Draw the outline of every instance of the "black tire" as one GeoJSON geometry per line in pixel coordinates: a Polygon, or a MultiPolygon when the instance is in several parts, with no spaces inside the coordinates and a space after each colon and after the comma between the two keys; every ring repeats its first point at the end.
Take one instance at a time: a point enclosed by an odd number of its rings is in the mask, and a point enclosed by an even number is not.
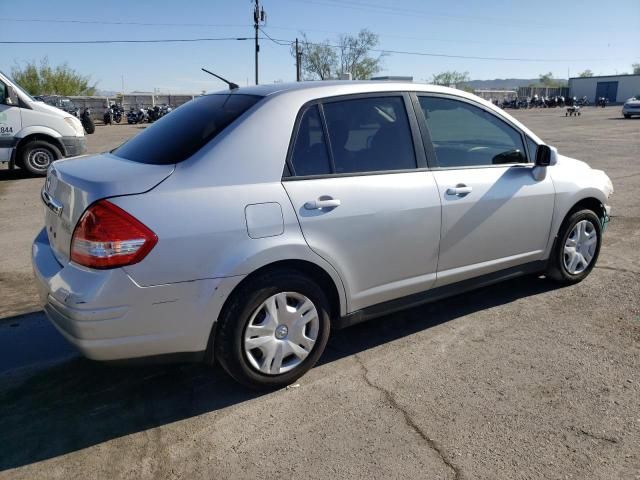
{"type": "Polygon", "coordinates": [[[624,113],[624,118],[628,119],[631,118],[631,115],[625,114],[624,113]]]}
{"type": "Polygon", "coordinates": [[[293,270],[279,270],[260,275],[246,283],[233,293],[218,320],[213,345],[215,356],[227,373],[243,385],[256,389],[272,389],[284,387],[292,383],[314,366],[324,351],[330,332],[330,308],[325,294],[315,282],[303,274],[293,270]],[[245,331],[254,312],[270,297],[280,292],[294,292],[303,295],[313,302],[318,314],[319,326],[316,340],[311,350],[303,361],[291,370],[281,374],[266,374],[253,367],[244,351],[244,339],[245,331]]]}
{"type": "Polygon", "coordinates": [[[559,231],[549,262],[546,275],[557,282],[565,284],[572,284],[580,282],[587,277],[596,264],[599,254],[602,238],[602,225],[599,217],[591,210],[584,209],[571,213],[564,221],[559,231]],[[595,250],[592,258],[589,264],[582,272],[575,274],[569,272],[565,264],[565,260],[564,247],[570,234],[577,223],[586,220],[593,225],[597,237],[595,250]]]}
{"type": "Polygon", "coordinates": [[[95,124],[91,118],[89,117],[90,118],[83,119],[82,122],[84,129],[87,134],[93,134],[95,131],[95,124]]]}
{"type": "Polygon", "coordinates": [[[50,143],[40,140],[32,140],[20,148],[19,159],[20,166],[24,168],[34,175],[45,176],[50,165],[53,161],[62,158],[62,154],[58,148],[50,143]]]}

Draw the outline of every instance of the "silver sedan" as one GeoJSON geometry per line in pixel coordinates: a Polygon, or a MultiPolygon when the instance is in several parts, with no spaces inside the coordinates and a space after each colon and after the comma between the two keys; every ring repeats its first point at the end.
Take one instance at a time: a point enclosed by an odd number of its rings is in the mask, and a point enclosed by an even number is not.
{"type": "Polygon", "coordinates": [[[316,363],[324,349],[331,330],[523,274],[541,273],[558,282],[575,283],[586,277],[595,265],[609,216],[608,197],[614,191],[608,176],[580,161],[561,156],[521,123],[488,102],[459,90],[411,83],[369,82],[305,82],[243,88],[204,95],[177,109],[112,152],[58,161],[50,168],[42,194],[46,224],[33,243],[33,267],[46,314],[63,335],[90,359],[108,360],[169,356],[179,359],[218,361],[237,380],[252,387],[275,388],[293,382],[316,363]]]}

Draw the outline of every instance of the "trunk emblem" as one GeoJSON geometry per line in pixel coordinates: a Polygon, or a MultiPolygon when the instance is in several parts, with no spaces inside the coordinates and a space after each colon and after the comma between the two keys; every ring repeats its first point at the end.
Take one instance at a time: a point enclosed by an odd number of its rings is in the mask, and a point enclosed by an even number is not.
{"type": "Polygon", "coordinates": [[[57,186],[57,180],[58,182],[56,170],[53,168],[51,168],[48,175],[47,176],[45,184],[45,190],[50,193],[54,193],[53,192],[57,186]]]}
{"type": "Polygon", "coordinates": [[[46,184],[44,189],[43,187],[41,194],[41,198],[44,204],[54,213],[58,216],[61,216],[63,210],[63,206],[50,195],[47,193],[46,184]]]}

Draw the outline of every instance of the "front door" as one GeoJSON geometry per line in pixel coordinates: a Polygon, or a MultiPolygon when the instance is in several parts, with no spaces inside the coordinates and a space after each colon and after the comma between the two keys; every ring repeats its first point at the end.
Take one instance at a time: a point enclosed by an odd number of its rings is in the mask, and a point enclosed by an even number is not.
{"type": "Polygon", "coordinates": [[[442,226],[437,286],[443,285],[541,259],[549,238],[555,195],[553,184],[549,174],[542,180],[537,180],[532,176],[533,162],[528,160],[522,132],[493,113],[475,104],[457,99],[439,96],[420,96],[419,100],[435,152],[437,163],[434,174],[442,204],[442,226]]]}
{"type": "Polygon", "coordinates": [[[297,213],[304,236],[311,249],[330,263],[340,274],[344,282],[351,311],[428,289],[435,281],[440,231],[440,200],[433,173],[416,168],[425,164],[423,147],[414,142],[417,125],[408,116],[408,99],[399,94],[334,101],[308,106],[301,117],[289,165],[292,174],[283,184],[297,213]]]}
{"type": "Polygon", "coordinates": [[[0,80],[0,162],[9,161],[11,157],[11,153],[15,144],[15,136],[21,129],[22,124],[20,108],[16,105],[9,105],[5,102],[8,95],[7,86],[0,80]]]}

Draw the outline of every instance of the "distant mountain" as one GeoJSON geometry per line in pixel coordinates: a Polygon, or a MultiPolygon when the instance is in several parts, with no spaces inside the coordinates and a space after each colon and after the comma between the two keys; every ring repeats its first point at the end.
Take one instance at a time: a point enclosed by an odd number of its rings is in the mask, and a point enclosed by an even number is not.
{"type": "MultiPolygon", "coordinates": [[[[509,79],[476,80],[465,82],[466,85],[474,89],[491,89],[516,90],[520,87],[526,87],[532,84],[537,84],[539,80],[538,78],[532,79],[523,79],[511,78],[509,79]]],[[[556,79],[564,82],[564,79],[556,79]]]]}
{"type": "Polygon", "coordinates": [[[100,90],[100,89],[96,91],[96,95],[99,96],[115,97],[119,92],[114,91],[110,90],[100,90]]]}

